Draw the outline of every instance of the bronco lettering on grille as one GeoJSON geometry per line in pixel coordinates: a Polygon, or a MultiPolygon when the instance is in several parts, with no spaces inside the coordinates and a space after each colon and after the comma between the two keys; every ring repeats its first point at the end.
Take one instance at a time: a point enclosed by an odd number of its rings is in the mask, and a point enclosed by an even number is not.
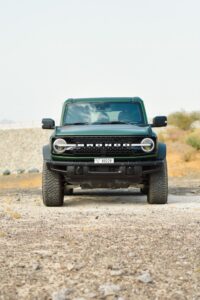
{"type": "Polygon", "coordinates": [[[69,144],[65,145],[68,147],[68,146],[76,148],[76,147],[80,148],[78,147],[95,147],[99,148],[104,147],[130,147],[139,146],[142,144],[138,144],[122,143],[124,144],[120,143],[115,143],[113,144],[109,143],[101,144],[97,143],[99,144],[69,144]]]}

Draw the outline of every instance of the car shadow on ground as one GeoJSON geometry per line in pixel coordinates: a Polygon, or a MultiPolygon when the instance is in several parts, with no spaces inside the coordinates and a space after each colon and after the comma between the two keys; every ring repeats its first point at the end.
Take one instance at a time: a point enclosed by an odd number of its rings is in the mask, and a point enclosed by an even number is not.
{"type": "Polygon", "coordinates": [[[95,189],[89,190],[75,189],[74,194],[72,195],[76,196],[77,195],[82,196],[86,195],[95,196],[118,196],[122,195],[126,196],[137,195],[142,195],[139,189],[128,189],[130,190],[124,189],[112,189],[114,190],[108,189],[95,189]]]}
{"type": "MultiPolygon", "coordinates": [[[[102,189],[86,190],[76,189],[73,195],[69,196],[65,196],[65,201],[64,205],[67,206],[92,205],[96,204],[97,205],[106,205],[113,204],[111,205],[120,204],[126,204],[149,205],[147,201],[147,196],[140,193],[140,189],[136,189],[124,190],[126,189],[116,190],[102,189]]],[[[200,196],[197,194],[190,194],[178,193],[178,190],[176,194],[169,193],[167,206],[172,206],[178,204],[178,205],[195,203],[200,205],[200,196]]],[[[160,205],[151,205],[151,207],[158,206],[162,206],[160,205]]]]}

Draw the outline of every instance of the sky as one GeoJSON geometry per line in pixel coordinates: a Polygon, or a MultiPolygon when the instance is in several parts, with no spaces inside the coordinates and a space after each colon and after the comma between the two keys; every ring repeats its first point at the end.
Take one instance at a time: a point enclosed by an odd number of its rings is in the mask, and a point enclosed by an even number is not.
{"type": "Polygon", "coordinates": [[[51,117],[59,121],[62,105],[66,98],[86,97],[119,96],[138,96],[143,99],[149,116],[166,115],[171,112],[183,109],[189,111],[200,110],[200,0],[194,0],[30,0],[0,0],[0,120],[7,119],[18,121],[37,121],[44,117],[51,117]]]}

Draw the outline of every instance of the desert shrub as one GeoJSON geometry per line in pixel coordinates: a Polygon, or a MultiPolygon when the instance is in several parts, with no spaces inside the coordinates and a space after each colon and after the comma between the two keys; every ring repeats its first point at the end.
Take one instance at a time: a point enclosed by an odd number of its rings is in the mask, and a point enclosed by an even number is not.
{"type": "Polygon", "coordinates": [[[186,143],[194,148],[194,149],[199,150],[200,150],[200,133],[198,132],[193,132],[189,134],[186,140],[186,143]]]}
{"type": "Polygon", "coordinates": [[[177,142],[175,141],[180,141],[184,135],[184,133],[181,129],[177,128],[168,128],[167,131],[167,137],[168,141],[177,142]]]}
{"type": "Polygon", "coordinates": [[[158,140],[161,142],[173,142],[180,141],[184,140],[185,142],[185,131],[182,130],[178,128],[174,127],[169,127],[165,129],[160,131],[157,133],[158,137],[158,140]]]}
{"type": "Polygon", "coordinates": [[[185,162],[189,162],[193,160],[195,156],[196,151],[194,149],[190,149],[188,150],[183,152],[181,156],[182,160],[185,162]]]}
{"type": "Polygon", "coordinates": [[[190,129],[193,122],[200,120],[200,112],[192,112],[178,111],[180,112],[175,112],[170,114],[168,117],[168,121],[169,125],[173,125],[181,129],[186,130],[190,129]]]}

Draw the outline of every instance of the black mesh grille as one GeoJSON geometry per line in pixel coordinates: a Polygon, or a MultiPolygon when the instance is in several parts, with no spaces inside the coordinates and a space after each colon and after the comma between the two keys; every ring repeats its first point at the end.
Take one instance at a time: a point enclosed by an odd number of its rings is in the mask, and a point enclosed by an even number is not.
{"type": "Polygon", "coordinates": [[[85,146],[84,147],[80,147],[69,151],[70,150],[66,151],[61,155],[74,156],[108,156],[112,157],[119,156],[129,156],[146,155],[146,153],[140,148],[142,147],[133,147],[135,148],[123,146],[119,147],[114,147],[114,144],[125,144],[123,143],[130,144],[139,144],[144,138],[144,136],[139,136],[135,137],[129,136],[78,136],[75,137],[60,137],[64,139],[65,139],[68,144],[84,144],[85,146]],[[102,147],[92,146],[94,147],[87,147],[86,144],[102,144],[102,147]],[[112,144],[112,146],[110,147],[106,147],[105,144],[112,144]]]}

